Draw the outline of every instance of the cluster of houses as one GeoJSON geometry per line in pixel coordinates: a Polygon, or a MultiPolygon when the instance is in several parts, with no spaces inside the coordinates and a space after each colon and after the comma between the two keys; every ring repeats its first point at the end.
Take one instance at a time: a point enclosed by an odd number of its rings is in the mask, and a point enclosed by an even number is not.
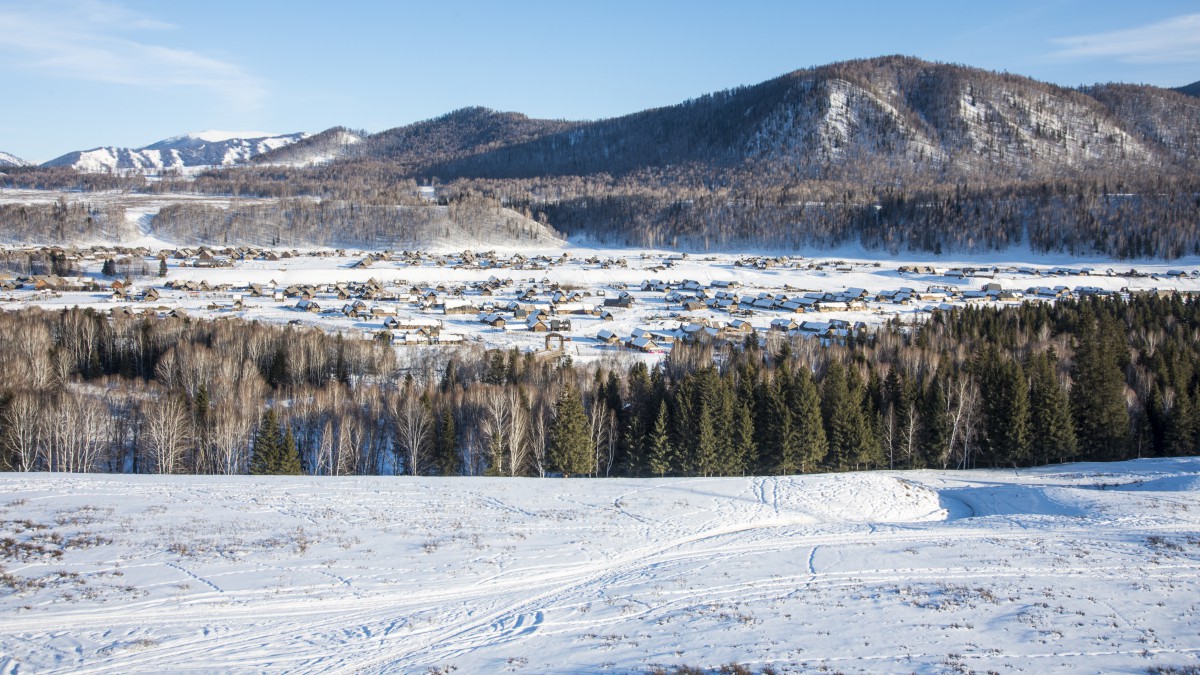
{"type": "MultiPolygon", "coordinates": [[[[723,322],[706,319],[700,319],[695,321],[682,322],[675,328],[635,328],[626,337],[608,329],[601,329],[595,336],[596,341],[604,345],[635,350],[647,353],[663,353],[676,343],[703,342],[744,344],[747,339],[761,339],[760,332],[748,321],[741,319],[723,322]]],[[[767,331],[791,336],[800,336],[842,340],[867,328],[864,322],[852,322],[842,319],[831,319],[827,321],[797,321],[791,318],[777,318],[772,321],[767,331]]]]}
{"type": "Polygon", "coordinates": [[[0,290],[11,291],[26,289],[44,292],[97,292],[103,290],[103,283],[95,278],[84,276],[35,275],[19,276],[6,272],[0,272],[0,290]]]}
{"type": "MultiPolygon", "coordinates": [[[[527,256],[517,252],[505,257],[491,251],[477,253],[471,250],[465,250],[460,253],[450,254],[438,254],[416,251],[404,251],[397,253],[387,251],[367,253],[362,258],[351,265],[351,269],[361,269],[374,267],[382,263],[389,263],[395,266],[422,266],[426,264],[455,269],[486,270],[507,270],[530,271],[546,270],[571,260],[570,254],[565,252],[557,256],[539,255],[527,256]]],[[[622,258],[612,258],[604,259],[594,256],[583,261],[605,269],[616,267],[627,267],[627,261],[622,258]]]]}
{"type": "MultiPolygon", "coordinates": [[[[20,276],[0,271],[0,290],[107,293],[109,301],[122,304],[113,313],[186,317],[185,311],[155,306],[167,299],[189,298],[213,311],[240,310],[275,302],[281,309],[333,319],[349,319],[367,337],[389,339],[397,345],[461,342],[474,324],[496,330],[542,334],[548,346],[571,341],[569,333],[599,326],[594,339],[600,344],[652,353],[668,350],[673,344],[698,340],[742,342],[774,333],[844,340],[864,329],[864,324],[843,318],[797,316],[874,310],[907,305],[944,309],[971,303],[1058,299],[1115,293],[1095,285],[1068,286],[1053,283],[1066,276],[1140,276],[1178,280],[1200,277],[1198,271],[1174,270],[1153,275],[1086,268],[1029,268],[963,267],[941,270],[919,264],[898,267],[897,287],[877,292],[853,287],[836,290],[746,288],[737,280],[714,281],[645,279],[640,284],[615,282],[583,291],[541,275],[513,275],[499,270],[545,270],[568,263],[600,269],[627,269],[630,262],[623,258],[571,259],[568,253],[554,256],[463,252],[451,255],[388,251],[362,254],[352,268],[400,269],[428,265],[458,269],[497,270],[485,279],[467,282],[434,282],[411,284],[404,280],[324,283],[224,283],[205,279],[138,282],[101,277],[20,276]],[[637,307],[650,307],[637,322],[658,327],[637,328],[622,336],[610,323],[637,307]],[[1005,288],[996,281],[997,274],[1035,277],[1025,289],[1005,288]],[[764,315],[769,323],[756,328],[749,319],[764,315]],[[144,309],[130,308],[129,303],[147,303],[144,309]]],[[[246,247],[194,247],[152,252],[139,248],[95,247],[81,250],[54,249],[56,258],[84,269],[102,261],[124,257],[169,260],[177,267],[228,267],[244,261],[273,261],[302,256],[357,258],[343,251],[295,252],[246,247]]],[[[793,257],[747,257],[734,262],[738,267],[760,269],[787,268],[852,272],[856,266],[839,262],[821,264],[793,257]]],[[[685,253],[652,258],[643,253],[641,267],[648,270],[669,270],[688,258],[685,253]]]]}

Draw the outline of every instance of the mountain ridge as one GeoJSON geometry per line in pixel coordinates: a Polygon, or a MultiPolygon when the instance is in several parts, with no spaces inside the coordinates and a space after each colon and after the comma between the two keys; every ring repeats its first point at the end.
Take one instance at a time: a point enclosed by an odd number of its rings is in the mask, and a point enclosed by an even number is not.
{"type": "MultiPolygon", "coordinates": [[[[593,121],[539,120],[517,113],[469,107],[432,119],[361,136],[361,142],[340,146],[322,156],[324,162],[380,161],[415,179],[529,179],[559,176],[628,175],[643,173],[737,172],[777,182],[820,179],[864,179],[915,174],[933,180],[1062,178],[1145,170],[1175,172],[1196,171],[1200,148],[1200,102],[1180,90],[1112,83],[1072,89],[1013,74],[895,55],[841,62],[797,70],[763,82],[706,94],[675,104],[593,121]]],[[[285,148],[256,158],[264,164],[289,152],[285,148]]]]}
{"type": "Polygon", "coordinates": [[[787,180],[871,177],[890,169],[949,179],[1003,176],[1015,178],[1051,177],[1143,168],[1181,170],[1193,169],[1200,150],[1200,102],[1170,90],[1129,85],[1099,85],[1085,89],[1070,89],[1020,76],[897,56],[838,63],[797,71],[757,84],[705,95],[679,104],[578,125],[570,130],[424,167],[426,175],[472,178],[527,178],[548,175],[622,174],[692,165],[706,169],[733,169],[776,174],[787,180]]]}
{"type": "Polygon", "coordinates": [[[680,103],[593,121],[535,119],[519,113],[470,106],[427,120],[370,133],[339,126],[324,131],[257,138],[225,138],[230,132],[187,134],[135,149],[107,147],[69,153],[42,166],[71,166],[82,171],[150,170],[202,166],[278,165],[302,169],[332,163],[383,162],[396,174],[424,181],[436,179],[524,179],[562,176],[715,173],[735,172],[776,183],[830,179],[860,180],[915,175],[934,180],[1041,179],[1138,171],[1195,172],[1200,154],[1200,101],[1188,92],[1200,83],[1175,89],[1109,83],[1071,89],[1013,74],[893,55],[833,63],[796,70],[763,82],[705,94],[680,103]]]}
{"type": "Polygon", "coordinates": [[[67,153],[42,164],[43,167],[71,167],[83,172],[101,173],[130,170],[134,171],[179,170],[198,167],[227,166],[244,163],[255,156],[305,138],[309,134],[302,132],[289,134],[243,137],[237,132],[205,131],[174,136],[139,148],[127,148],[115,146],[105,146],[67,153]]]}
{"type": "Polygon", "coordinates": [[[10,153],[0,151],[0,168],[19,167],[29,166],[30,163],[10,153]]]}

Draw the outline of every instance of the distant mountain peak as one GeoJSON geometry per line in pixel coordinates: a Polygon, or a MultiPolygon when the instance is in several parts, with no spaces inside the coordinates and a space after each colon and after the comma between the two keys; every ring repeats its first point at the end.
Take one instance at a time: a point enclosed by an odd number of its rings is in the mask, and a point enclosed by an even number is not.
{"type": "Polygon", "coordinates": [[[85,172],[143,171],[179,170],[198,167],[239,165],[246,163],[255,156],[278,149],[307,137],[307,133],[276,135],[259,132],[202,131],[171,137],[143,147],[134,149],[109,146],[73,152],[46,162],[43,166],[69,166],[85,172]]]}
{"type": "Polygon", "coordinates": [[[165,144],[176,144],[191,141],[198,141],[210,143],[219,143],[237,139],[249,140],[278,137],[284,134],[256,131],[233,131],[208,130],[187,133],[165,139],[144,147],[154,147],[165,144]]]}
{"type": "Polygon", "coordinates": [[[9,153],[0,151],[0,168],[17,167],[28,166],[30,163],[9,153]]]}
{"type": "Polygon", "coordinates": [[[309,135],[295,142],[261,154],[252,158],[253,163],[262,165],[311,166],[322,164],[344,156],[367,137],[366,132],[354,131],[341,126],[331,128],[316,134],[309,135]]]}

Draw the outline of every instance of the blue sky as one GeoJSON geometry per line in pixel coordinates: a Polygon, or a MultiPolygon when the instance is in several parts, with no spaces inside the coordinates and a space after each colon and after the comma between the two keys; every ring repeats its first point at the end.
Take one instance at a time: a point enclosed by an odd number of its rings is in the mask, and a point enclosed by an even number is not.
{"type": "Polygon", "coordinates": [[[36,162],[99,145],[141,146],[176,134],[207,129],[316,132],[338,124],[377,132],[475,104],[547,118],[596,119],[674,103],[712,91],[758,82],[796,69],[848,59],[898,53],[1026,75],[1069,86],[1112,80],[1174,87],[1200,79],[1200,4],[1195,1],[1011,0],[1003,2],[855,2],[622,0],[376,2],[90,0],[0,0],[0,86],[5,102],[0,118],[0,149],[36,162]]]}

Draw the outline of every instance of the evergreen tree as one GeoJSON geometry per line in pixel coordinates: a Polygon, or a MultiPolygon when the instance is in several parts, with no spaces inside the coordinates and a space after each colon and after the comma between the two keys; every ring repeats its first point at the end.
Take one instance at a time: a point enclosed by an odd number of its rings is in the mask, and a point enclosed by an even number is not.
{"type": "Polygon", "coordinates": [[[921,421],[919,441],[919,464],[914,459],[914,468],[927,466],[946,451],[950,436],[950,421],[947,411],[946,391],[941,377],[932,377],[926,388],[920,404],[921,414],[921,421]]]}
{"type": "Polygon", "coordinates": [[[278,422],[273,409],[267,409],[261,416],[258,430],[254,439],[250,464],[250,474],[255,475],[268,475],[274,473],[274,462],[279,452],[279,447],[282,442],[279,432],[278,422]]]}
{"type": "Polygon", "coordinates": [[[795,444],[799,456],[800,472],[809,473],[819,470],[829,451],[829,447],[821,414],[820,397],[813,377],[807,370],[801,370],[794,379],[790,398],[795,444]]]}
{"type": "Polygon", "coordinates": [[[712,411],[707,402],[702,400],[698,407],[696,417],[696,444],[688,468],[691,474],[704,477],[713,476],[718,470],[718,446],[712,411]]]}
{"type": "Polygon", "coordinates": [[[984,398],[985,428],[985,461],[992,466],[1001,465],[1021,466],[1027,463],[1030,450],[1030,416],[1027,386],[1023,371],[1015,361],[1007,357],[1002,357],[995,346],[989,345],[977,355],[974,366],[981,387],[987,394],[984,398]]]}
{"type": "Polygon", "coordinates": [[[290,425],[284,434],[279,453],[277,473],[281,475],[302,475],[302,467],[301,460],[293,433],[290,425]]]}
{"type": "Polygon", "coordinates": [[[299,457],[294,439],[289,428],[285,435],[279,424],[275,411],[269,409],[263,413],[254,441],[250,465],[250,473],[254,475],[298,475],[301,471],[299,457]]]}
{"type": "Polygon", "coordinates": [[[658,412],[650,432],[647,438],[645,454],[648,472],[663,477],[672,470],[671,462],[673,451],[670,445],[668,411],[666,401],[659,403],[658,412]]]}
{"type": "Polygon", "coordinates": [[[827,458],[827,465],[836,470],[848,470],[856,463],[859,447],[861,416],[857,410],[857,402],[852,397],[847,382],[846,371],[840,362],[834,361],[829,366],[822,384],[821,410],[830,452],[827,458]]]}
{"type": "Polygon", "coordinates": [[[115,262],[110,258],[105,260],[102,266],[101,275],[109,277],[114,277],[117,275],[115,262]]]}
{"type": "Polygon", "coordinates": [[[772,391],[768,399],[770,421],[766,432],[768,457],[772,460],[767,469],[769,473],[780,475],[789,475],[801,472],[803,460],[798,442],[799,438],[795,430],[794,415],[783,389],[779,386],[779,378],[776,378],[776,386],[771,387],[772,391]]]}
{"type": "Polygon", "coordinates": [[[825,464],[831,469],[843,471],[880,466],[883,462],[883,451],[880,439],[880,424],[878,416],[864,383],[856,370],[848,370],[837,361],[829,365],[821,388],[820,407],[829,449],[825,464]]]}
{"type": "Polygon", "coordinates": [[[1055,459],[1065,461],[1074,457],[1077,450],[1075,433],[1068,394],[1058,383],[1051,355],[1045,351],[1030,356],[1028,369],[1030,380],[1030,462],[1036,464],[1046,463],[1055,459]]]}
{"type": "Polygon", "coordinates": [[[593,467],[592,457],[593,451],[589,429],[588,419],[579,395],[574,386],[567,384],[555,405],[555,418],[550,430],[548,451],[551,463],[566,477],[589,473],[593,467]]]}
{"type": "Polygon", "coordinates": [[[1120,367],[1125,340],[1111,319],[1097,316],[1088,306],[1081,313],[1076,334],[1076,346],[1072,370],[1074,385],[1071,392],[1071,402],[1078,443],[1085,456],[1097,460],[1112,460],[1122,458],[1127,445],[1129,434],[1129,417],[1124,395],[1125,382],[1120,367]]]}
{"type": "Polygon", "coordinates": [[[849,456],[853,458],[852,469],[857,470],[877,468],[884,465],[883,445],[881,439],[882,422],[876,403],[881,383],[872,370],[870,388],[863,382],[857,371],[852,369],[847,379],[849,397],[852,435],[849,456]]]}
{"type": "Polygon", "coordinates": [[[753,417],[747,404],[738,404],[736,408],[734,430],[730,446],[731,450],[729,460],[725,470],[728,475],[745,475],[749,468],[756,463],[757,450],[754,439],[754,430],[753,417]]]}
{"type": "Polygon", "coordinates": [[[438,468],[440,475],[445,476],[457,475],[461,472],[461,460],[458,450],[457,433],[454,415],[451,406],[445,406],[436,431],[435,462],[438,468]]]}
{"type": "Polygon", "coordinates": [[[168,268],[167,263],[165,258],[159,258],[158,277],[162,278],[166,276],[168,272],[168,268]]]}

